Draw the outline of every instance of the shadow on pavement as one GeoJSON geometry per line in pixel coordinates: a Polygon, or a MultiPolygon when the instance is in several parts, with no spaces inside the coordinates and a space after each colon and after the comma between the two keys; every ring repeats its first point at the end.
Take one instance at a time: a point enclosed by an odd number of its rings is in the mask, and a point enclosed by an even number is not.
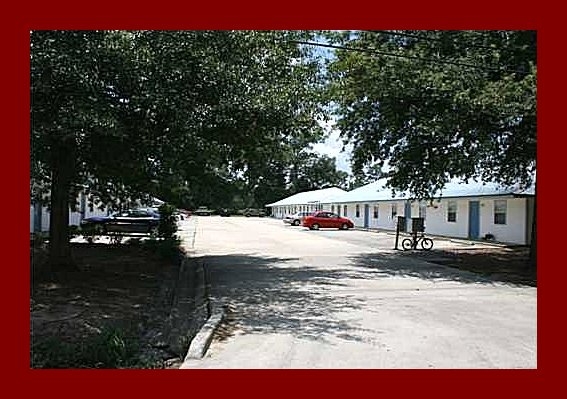
{"type": "Polygon", "coordinates": [[[365,306],[365,302],[347,292],[338,296],[336,290],[331,290],[331,285],[347,285],[340,280],[351,278],[352,269],[346,268],[329,269],[298,264],[298,258],[279,258],[244,255],[228,255],[224,256],[205,256],[192,259],[205,264],[211,283],[211,294],[214,299],[235,309],[244,332],[279,333],[289,333],[297,337],[316,340],[326,340],[332,336],[346,340],[359,341],[363,339],[360,333],[364,330],[354,328],[346,322],[334,317],[336,313],[359,309],[365,306]]]}
{"type": "Polygon", "coordinates": [[[432,263],[395,252],[387,251],[353,256],[346,259],[333,257],[316,257],[310,260],[305,258],[289,258],[267,257],[241,254],[197,257],[193,259],[204,264],[210,277],[212,296],[221,303],[233,305],[244,332],[279,333],[288,333],[297,337],[316,340],[327,340],[332,337],[351,341],[364,341],[369,336],[364,329],[356,327],[356,320],[348,321],[349,317],[343,313],[368,308],[368,303],[353,287],[352,280],[369,280],[393,277],[415,278],[432,281],[451,281],[468,284],[493,285],[498,281],[475,273],[432,263]]]}

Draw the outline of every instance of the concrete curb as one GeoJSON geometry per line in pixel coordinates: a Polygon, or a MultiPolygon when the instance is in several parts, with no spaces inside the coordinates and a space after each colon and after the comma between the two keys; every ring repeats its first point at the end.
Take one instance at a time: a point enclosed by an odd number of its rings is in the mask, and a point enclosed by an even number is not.
{"type": "MultiPolygon", "coordinates": [[[[224,308],[220,306],[212,306],[211,315],[207,321],[192,340],[184,360],[184,364],[188,360],[200,359],[204,356],[210,345],[215,331],[225,316],[224,308]]],[[[184,368],[182,363],[180,368],[184,368]]]]}

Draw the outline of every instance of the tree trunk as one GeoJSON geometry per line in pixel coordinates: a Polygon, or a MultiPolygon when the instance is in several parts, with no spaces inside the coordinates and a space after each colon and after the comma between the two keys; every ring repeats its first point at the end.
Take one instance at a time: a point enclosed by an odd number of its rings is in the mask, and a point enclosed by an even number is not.
{"type": "Polygon", "coordinates": [[[53,147],[51,194],[50,230],[49,241],[49,266],[52,271],[61,271],[78,270],[72,259],[69,237],[69,195],[74,171],[75,159],[75,144],[73,138],[60,143],[53,147]]]}

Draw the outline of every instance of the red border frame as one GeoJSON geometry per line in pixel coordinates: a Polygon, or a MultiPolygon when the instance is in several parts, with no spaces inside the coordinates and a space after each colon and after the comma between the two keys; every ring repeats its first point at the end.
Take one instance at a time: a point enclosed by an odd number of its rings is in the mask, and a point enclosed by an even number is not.
{"type": "Polygon", "coordinates": [[[564,47],[555,45],[563,35],[555,28],[561,14],[514,1],[498,2],[484,0],[458,6],[454,1],[426,2],[365,2],[332,4],[291,1],[267,5],[266,1],[193,4],[181,2],[152,4],[105,1],[80,5],[76,1],[46,2],[14,6],[5,16],[2,39],[4,53],[2,65],[5,85],[3,110],[8,122],[4,136],[3,174],[5,187],[4,204],[12,229],[2,231],[3,242],[9,242],[9,262],[4,263],[6,278],[2,291],[5,314],[2,351],[5,380],[24,397],[29,393],[43,396],[99,398],[103,395],[154,396],[171,392],[172,387],[180,395],[216,395],[277,396],[304,395],[349,397],[358,394],[407,396],[411,395],[443,397],[493,395],[508,397],[532,397],[544,386],[554,388],[556,361],[564,351],[555,319],[554,304],[563,302],[553,294],[560,291],[562,259],[554,262],[553,255],[557,250],[550,233],[561,220],[556,214],[561,203],[547,204],[545,193],[551,185],[553,162],[564,154],[553,154],[565,147],[554,115],[559,115],[558,87],[565,79],[554,80],[553,69],[564,66],[552,57],[564,47]],[[538,369],[534,370],[298,370],[215,371],[195,370],[176,371],[164,370],[67,370],[29,370],[29,266],[26,223],[22,223],[22,215],[27,215],[29,162],[29,31],[36,29],[205,29],[537,29],[538,33],[538,165],[539,169],[538,202],[539,243],[538,248],[538,369]]]}

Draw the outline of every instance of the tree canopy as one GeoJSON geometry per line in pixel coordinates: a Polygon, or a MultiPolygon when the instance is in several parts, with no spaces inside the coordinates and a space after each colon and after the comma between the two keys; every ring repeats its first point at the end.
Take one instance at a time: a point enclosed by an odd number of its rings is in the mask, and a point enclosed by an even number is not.
{"type": "Polygon", "coordinates": [[[195,206],[204,202],[217,203],[230,200],[239,195],[258,205],[271,201],[269,191],[284,194],[289,187],[292,156],[302,148],[321,139],[324,133],[318,122],[325,118],[321,99],[324,83],[316,60],[294,40],[310,38],[313,33],[298,31],[34,31],[31,35],[31,166],[32,197],[37,198],[49,191],[52,211],[51,235],[60,237],[49,242],[60,249],[67,237],[68,203],[74,201],[77,190],[84,190],[103,204],[118,206],[128,199],[152,195],[195,206]]]}
{"type": "Polygon", "coordinates": [[[239,174],[253,180],[266,173],[270,162],[286,162],[290,147],[317,141],[323,134],[316,121],[322,114],[318,97],[321,87],[316,63],[307,57],[308,53],[289,41],[309,34],[300,32],[208,31],[190,32],[63,32],[41,31],[32,33],[32,175],[35,180],[49,181],[50,157],[55,143],[66,137],[74,140],[75,170],[74,183],[93,190],[105,203],[121,196],[121,190],[158,194],[178,185],[210,184],[239,174]]]}
{"type": "Polygon", "coordinates": [[[328,68],[332,99],[342,137],[353,146],[353,171],[355,175],[369,175],[375,178],[386,176],[390,187],[399,190],[409,190],[415,198],[429,198],[453,178],[493,181],[507,185],[517,183],[527,186],[534,181],[536,166],[536,32],[531,31],[358,31],[354,32],[331,33],[328,38],[337,48],[328,68]]]}

